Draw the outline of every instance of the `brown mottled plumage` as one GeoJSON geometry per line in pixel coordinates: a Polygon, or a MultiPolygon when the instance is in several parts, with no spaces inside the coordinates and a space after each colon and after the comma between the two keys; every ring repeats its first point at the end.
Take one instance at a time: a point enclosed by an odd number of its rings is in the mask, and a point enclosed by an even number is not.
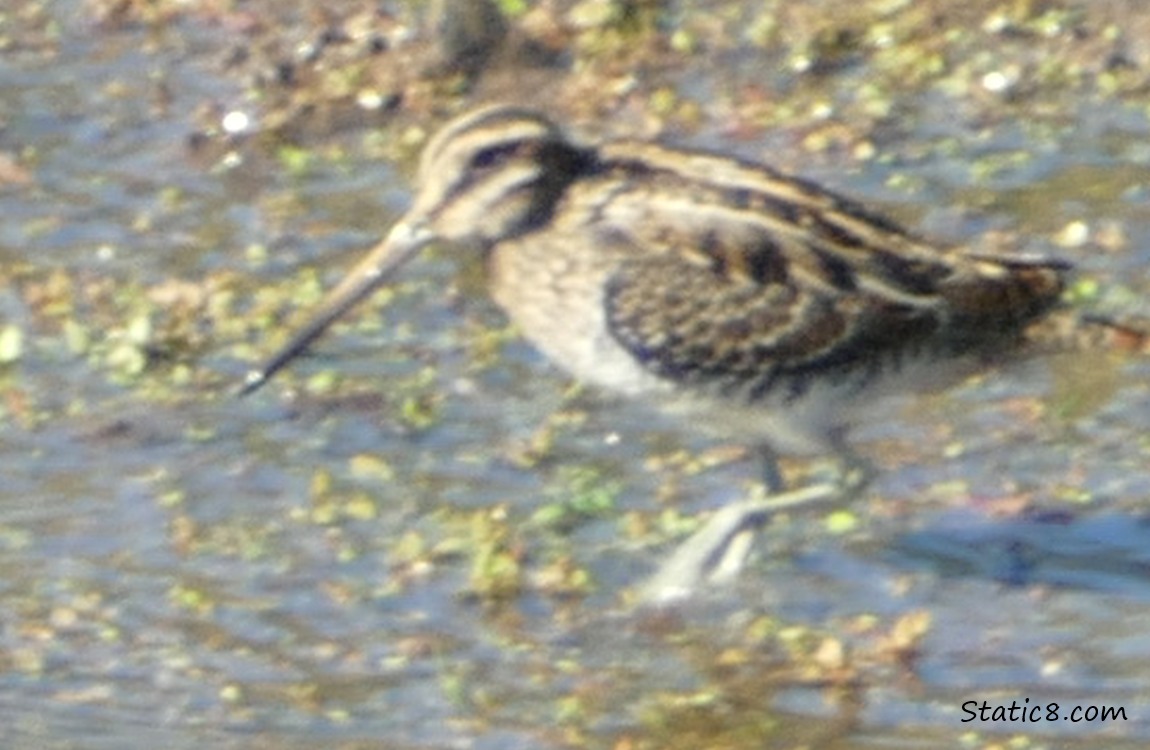
{"type": "Polygon", "coordinates": [[[1045,258],[1001,257],[938,249],[850,200],[764,166],[717,155],[625,140],[592,147],[575,144],[541,114],[518,108],[488,106],[455,119],[430,141],[422,155],[415,203],[382,243],[332,292],[310,323],[262,368],[249,374],[243,392],[256,389],[424,245],[437,240],[471,244],[487,252],[493,295],[530,341],[577,378],[614,391],[649,398],[719,423],[760,445],[787,452],[835,452],[856,408],[883,393],[941,385],[980,367],[1015,344],[1023,330],[1055,304],[1063,291],[1066,264],[1045,258]]]}

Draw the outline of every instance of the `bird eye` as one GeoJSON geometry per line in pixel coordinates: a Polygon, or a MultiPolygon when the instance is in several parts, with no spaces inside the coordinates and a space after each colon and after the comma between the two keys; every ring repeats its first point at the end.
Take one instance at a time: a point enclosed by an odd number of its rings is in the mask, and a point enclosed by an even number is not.
{"type": "Polygon", "coordinates": [[[519,143],[514,142],[507,144],[502,144],[485,148],[477,152],[472,159],[470,165],[470,169],[486,169],[494,166],[508,156],[515,153],[519,147],[519,143]]]}

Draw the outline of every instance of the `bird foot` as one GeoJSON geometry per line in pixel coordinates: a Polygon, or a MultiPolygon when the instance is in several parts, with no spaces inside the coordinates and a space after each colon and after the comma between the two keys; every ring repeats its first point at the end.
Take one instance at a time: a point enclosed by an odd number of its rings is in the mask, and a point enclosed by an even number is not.
{"type": "Polygon", "coordinates": [[[787,492],[756,497],[729,505],[715,512],[704,525],[677,548],[669,559],[640,587],[638,599],[641,604],[665,605],[690,596],[707,585],[721,585],[735,579],[744,568],[757,531],[772,514],[839,499],[845,494],[840,484],[826,483],[787,492]]]}

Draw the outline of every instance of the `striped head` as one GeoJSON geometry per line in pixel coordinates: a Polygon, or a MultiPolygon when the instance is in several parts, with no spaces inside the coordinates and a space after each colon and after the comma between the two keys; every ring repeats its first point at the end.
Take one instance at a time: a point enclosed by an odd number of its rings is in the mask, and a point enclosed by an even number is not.
{"type": "Polygon", "coordinates": [[[564,189],[594,162],[592,153],[572,145],[555,124],[536,112],[520,108],[496,105],[473,111],[452,121],[433,137],[422,153],[418,175],[419,191],[405,221],[423,223],[438,239],[476,241],[487,246],[545,223],[564,189]]]}
{"type": "Polygon", "coordinates": [[[388,234],[328,295],[308,323],[262,366],[248,373],[240,393],[253,392],[304,350],[340,316],[392,277],[393,273],[422,248],[436,240],[474,243],[485,248],[546,223],[567,186],[594,165],[594,152],[573,146],[553,123],[534,111],[505,106],[491,106],[463,115],[445,126],[428,144],[423,152],[418,175],[419,188],[413,205],[388,234]]]}

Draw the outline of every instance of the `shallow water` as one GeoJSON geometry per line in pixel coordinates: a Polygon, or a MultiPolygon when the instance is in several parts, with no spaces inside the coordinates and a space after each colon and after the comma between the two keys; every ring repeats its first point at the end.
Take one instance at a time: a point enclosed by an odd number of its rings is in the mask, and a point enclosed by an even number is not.
{"type": "MultiPolygon", "coordinates": [[[[626,597],[674,543],[645,532],[666,509],[707,510],[748,492],[754,472],[748,461],[723,461],[714,441],[638,406],[579,392],[524,345],[477,335],[504,322],[483,296],[473,267],[441,253],[411,271],[377,326],[329,335],[293,372],[297,383],[331,368],[359,383],[350,396],[287,395],[287,384],[237,402],[223,390],[247,365],[222,340],[195,362],[209,377],[165,398],[59,346],[59,334],[28,328],[24,355],[0,374],[4,420],[0,454],[0,739],[11,748],[368,747],[536,748],[578,746],[969,747],[1022,735],[1035,747],[1143,747],[1150,735],[1150,585],[1147,578],[1150,405],[1147,362],[1099,360],[1085,376],[1072,362],[1040,360],[905,405],[891,420],[865,426],[859,444],[886,469],[840,532],[815,513],[773,525],[754,569],[739,582],[665,615],[635,612],[626,597]],[[1128,720],[1114,723],[962,723],[964,701],[1124,706],[1128,720]],[[501,597],[478,591],[477,547],[521,561],[529,586],[501,597]],[[609,512],[577,518],[563,533],[532,516],[543,504],[600,494],[614,502],[609,512]],[[562,595],[544,581],[574,567],[590,574],[591,588],[562,595]],[[553,440],[536,467],[514,458],[547,424],[553,440]],[[903,654],[895,630],[929,614],[925,635],[903,654]],[[791,627],[805,675],[770,637],[791,627]],[[430,404],[428,422],[400,413],[410,392],[430,404]]],[[[29,161],[32,182],[0,187],[0,258],[129,286],[233,272],[252,278],[250,293],[302,265],[324,263],[327,283],[401,211],[408,184],[388,163],[299,174],[260,160],[225,171],[188,157],[189,112],[205,100],[242,108],[238,84],[220,71],[220,31],[188,19],[161,30],[98,27],[71,2],[43,11],[60,30],[56,43],[9,49],[0,60],[0,147],[29,161]],[[255,243],[271,248],[268,263],[252,263],[244,252],[255,243]]],[[[1104,284],[1127,286],[1134,297],[1150,288],[1150,214],[1144,206],[1149,124],[1142,112],[1111,103],[1076,112],[1064,131],[1039,142],[1023,125],[1004,123],[978,135],[977,152],[1033,150],[1033,160],[992,180],[972,181],[969,152],[913,158],[914,145],[891,144],[925,184],[909,194],[888,188],[889,164],[842,173],[816,162],[809,174],[912,217],[927,231],[964,239],[989,226],[1024,226],[1040,251],[1071,221],[1116,222],[1128,238],[1121,250],[1063,249],[1104,284]]],[[[8,290],[0,299],[4,322],[33,320],[22,296],[8,290]]],[[[954,137],[955,123],[923,118],[922,142],[954,137]]],[[[699,136],[711,148],[728,145],[717,135],[699,136]]]]}

